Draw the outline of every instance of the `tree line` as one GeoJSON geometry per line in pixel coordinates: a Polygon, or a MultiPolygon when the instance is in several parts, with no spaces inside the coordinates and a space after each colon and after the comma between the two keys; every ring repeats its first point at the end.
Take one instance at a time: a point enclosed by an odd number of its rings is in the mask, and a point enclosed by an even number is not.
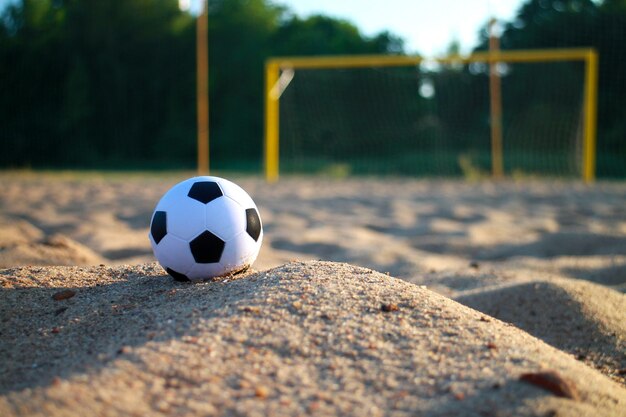
{"type": "MultiPolygon", "coordinates": [[[[196,159],[195,48],[195,17],[179,9],[178,0],[18,0],[5,7],[0,17],[0,167],[193,168],[196,159]]],[[[349,54],[406,54],[403,39],[387,31],[368,37],[349,21],[323,16],[298,17],[287,8],[268,0],[210,0],[209,5],[209,68],[211,159],[214,169],[258,170],[261,164],[263,129],[263,65],[269,56],[349,54]]],[[[626,38],[626,0],[527,0],[513,21],[504,24],[501,42],[503,49],[572,47],[596,47],[600,53],[599,142],[599,174],[609,176],[626,176],[626,87],[622,74],[626,73],[626,53],[621,44],[626,38]]],[[[468,66],[459,71],[442,71],[431,76],[436,84],[445,82],[472,90],[468,66]]],[[[480,124],[485,115],[472,113],[473,104],[460,100],[446,117],[453,126],[457,119],[480,124]]],[[[564,89],[571,88],[565,73],[551,72],[539,81],[546,84],[562,83],[564,89]]],[[[523,107],[525,91],[512,92],[511,102],[523,107]]],[[[564,112],[574,112],[569,103],[561,103],[564,112]]],[[[476,50],[487,48],[485,35],[476,50]]],[[[545,114],[543,123],[559,115],[545,114]]],[[[543,89],[537,88],[533,93],[541,96],[543,89]]],[[[541,117],[535,112],[529,118],[541,117]]]]}

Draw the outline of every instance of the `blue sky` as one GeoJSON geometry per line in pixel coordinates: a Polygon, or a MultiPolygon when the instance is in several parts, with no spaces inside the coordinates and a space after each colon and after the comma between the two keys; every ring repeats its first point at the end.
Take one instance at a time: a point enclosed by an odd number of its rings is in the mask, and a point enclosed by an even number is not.
{"type": "MultiPolygon", "coordinates": [[[[468,53],[477,44],[479,28],[492,17],[508,21],[512,20],[524,0],[269,0],[275,4],[285,5],[302,18],[314,14],[322,14],[347,20],[355,24],[365,35],[372,36],[384,30],[388,30],[404,39],[407,52],[416,52],[428,56],[443,55],[454,38],[461,43],[461,53],[468,53]]],[[[193,10],[199,7],[201,0],[179,0],[180,4],[190,6],[193,10]]]]}
{"type": "Polygon", "coordinates": [[[286,4],[300,16],[305,16],[316,13],[321,13],[335,17],[343,18],[354,23],[368,36],[387,29],[405,39],[408,52],[418,52],[427,56],[442,55],[454,38],[458,39],[462,47],[462,52],[469,52],[477,42],[479,29],[492,15],[500,19],[511,20],[523,2],[519,0],[274,0],[274,3],[286,4]]]}
{"type": "MultiPolygon", "coordinates": [[[[269,0],[274,3],[286,5],[298,15],[304,17],[314,14],[323,14],[351,21],[366,35],[373,35],[384,30],[388,30],[403,38],[408,52],[417,52],[429,56],[444,54],[452,39],[457,39],[461,44],[462,52],[469,52],[477,42],[479,29],[492,15],[499,19],[511,20],[524,0],[269,0]]],[[[195,8],[201,0],[178,0],[195,8]]],[[[14,0],[0,0],[1,7],[14,0]]]]}

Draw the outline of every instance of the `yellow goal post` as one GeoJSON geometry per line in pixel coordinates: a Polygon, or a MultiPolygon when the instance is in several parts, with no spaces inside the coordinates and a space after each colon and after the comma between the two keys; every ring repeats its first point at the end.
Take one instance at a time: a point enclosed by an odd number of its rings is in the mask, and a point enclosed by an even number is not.
{"type": "Polygon", "coordinates": [[[498,63],[525,63],[571,61],[584,61],[583,127],[582,171],[581,178],[588,183],[595,181],[597,99],[598,77],[598,54],[594,48],[578,48],[574,49],[552,49],[487,52],[479,52],[466,56],[453,56],[434,58],[428,58],[417,56],[387,55],[318,56],[306,57],[272,57],[265,62],[265,176],[267,181],[273,182],[279,179],[279,105],[281,72],[288,73],[296,69],[325,69],[383,67],[392,67],[418,65],[425,61],[441,64],[467,64],[477,62],[493,64],[498,63]]]}

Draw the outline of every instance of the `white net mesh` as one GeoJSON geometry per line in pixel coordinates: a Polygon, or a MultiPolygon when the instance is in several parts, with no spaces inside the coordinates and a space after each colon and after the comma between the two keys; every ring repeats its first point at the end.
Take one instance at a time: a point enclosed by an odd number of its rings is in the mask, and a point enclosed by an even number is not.
{"type": "MultiPolygon", "coordinates": [[[[468,65],[452,64],[426,69],[422,66],[319,69],[295,69],[294,76],[280,97],[280,161],[282,173],[378,174],[407,175],[481,175],[491,172],[490,102],[488,64],[475,62],[468,65]]],[[[580,176],[581,169],[584,69],[584,62],[523,63],[499,65],[502,96],[503,156],[505,173],[511,175],[536,174],[562,176],[580,176]]]]}

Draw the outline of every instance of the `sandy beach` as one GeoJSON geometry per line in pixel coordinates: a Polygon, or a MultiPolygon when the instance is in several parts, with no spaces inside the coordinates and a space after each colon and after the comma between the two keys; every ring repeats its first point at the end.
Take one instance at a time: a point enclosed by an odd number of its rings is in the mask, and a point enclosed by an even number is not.
{"type": "Polygon", "coordinates": [[[626,416],[626,183],[601,182],[589,187],[579,182],[536,180],[471,183],[453,180],[286,178],[273,185],[252,177],[230,178],[247,190],[258,206],[264,228],[264,244],[252,271],[232,277],[193,284],[176,283],[155,263],[147,236],[150,217],[159,198],[174,184],[194,174],[45,174],[10,172],[0,174],[0,354],[0,416],[105,415],[351,415],[504,416],[509,415],[626,416]]]}

